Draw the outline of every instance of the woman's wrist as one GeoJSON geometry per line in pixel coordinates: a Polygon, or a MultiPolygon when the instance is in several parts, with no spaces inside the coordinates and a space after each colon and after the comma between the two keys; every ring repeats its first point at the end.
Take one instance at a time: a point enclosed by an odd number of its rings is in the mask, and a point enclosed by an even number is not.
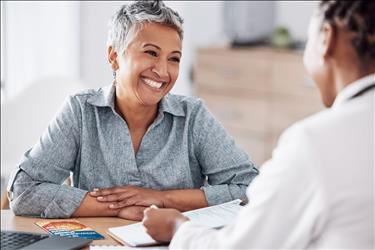
{"type": "Polygon", "coordinates": [[[156,205],[160,208],[170,208],[170,206],[169,206],[171,202],[170,201],[169,192],[167,191],[157,191],[159,196],[159,199],[161,204],[157,205],[158,204],[154,204],[156,205]]]}
{"type": "Polygon", "coordinates": [[[205,196],[204,192],[199,189],[187,189],[183,190],[172,190],[160,191],[160,200],[163,205],[158,207],[173,208],[178,210],[182,212],[200,208],[208,206],[205,196]]]}
{"type": "Polygon", "coordinates": [[[72,217],[78,217],[99,216],[117,216],[120,211],[120,209],[109,209],[109,203],[101,203],[97,202],[95,198],[91,197],[87,194],[86,194],[82,201],[80,205],[73,214],[72,217]]]}

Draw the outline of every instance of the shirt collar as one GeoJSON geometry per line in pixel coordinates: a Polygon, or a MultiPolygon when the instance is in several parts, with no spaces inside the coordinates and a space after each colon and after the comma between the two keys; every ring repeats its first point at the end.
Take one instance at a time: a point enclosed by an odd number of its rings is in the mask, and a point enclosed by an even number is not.
{"type": "MultiPolygon", "coordinates": [[[[101,107],[109,107],[115,110],[115,103],[114,105],[115,97],[115,85],[112,84],[105,87],[101,88],[92,96],[86,101],[94,106],[101,107]]],[[[186,116],[185,111],[179,100],[171,97],[174,95],[168,94],[162,98],[159,104],[159,108],[158,109],[160,114],[166,112],[171,114],[175,116],[186,116]]]]}
{"type": "Polygon", "coordinates": [[[371,74],[359,79],[352,83],[346,86],[337,96],[334,102],[333,107],[339,106],[350,99],[358,93],[371,85],[375,84],[375,74],[371,74]]]}
{"type": "Polygon", "coordinates": [[[172,94],[168,94],[162,98],[159,104],[159,113],[167,112],[175,116],[185,116],[186,114],[182,104],[181,105],[181,100],[175,98],[174,99],[172,94]]]}
{"type": "Polygon", "coordinates": [[[115,87],[112,83],[111,85],[109,85],[99,89],[98,91],[87,100],[87,102],[95,106],[100,107],[110,107],[113,109],[114,109],[115,91],[115,87]]]}

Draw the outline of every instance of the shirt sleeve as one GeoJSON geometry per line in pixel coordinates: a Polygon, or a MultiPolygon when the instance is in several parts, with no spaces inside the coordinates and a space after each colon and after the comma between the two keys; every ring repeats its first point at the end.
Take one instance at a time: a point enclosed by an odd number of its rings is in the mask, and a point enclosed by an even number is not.
{"type": "Polygon", "coordinates": [[[64,218],[69,217],[79,206],[87,191],[61,184],[69,177],[71,171],[74,171],[75,164],[79,150],[80,140],[80,107],[73,97],[69,97],[61,109],[50,123],[48,127],[34,147],[27,151],[24,155],[18,167],[11,178],[8,186],[11,196],[10,206],[16,215],[38,216],[46,218],[64,218]]]}
{"type": "Polygon", "coordinates": [[[200,226],[191,222],[182,224],[174,236],[170,245],[170,249],[183,249],[194,248],[207,249],[212,248],[237,249],[305,249],[313,240],[318,238],[321,230],[326,220],[327,210],[327,205],[322,186],[313,169],[315,162],[309,152],[313,151],[305,141],[309,141],[303,135],[292,133],[288,138],[284,138],[273,153],[273,157],[260,168],[260,174],[249,187],[247,193],[251,198],[249,204],[242,209],[233,223],[220,230],[216,230],[200,226]]]}
{"type": "Polygon", "coordinates": [[[202,187],[209,205],[215,205],[239,198],[242,199],[246,198],[246,188],[258,173],[258,171],[245,152],[238,147],[232,137],[227,133],[225,129],[213,116],[207,109],[201,100],[199,100],[192,118],[193,122],[193,133],[194,149],[195,155],[201,167],[203,175],[207,176],[207,185],[202,187]]]}

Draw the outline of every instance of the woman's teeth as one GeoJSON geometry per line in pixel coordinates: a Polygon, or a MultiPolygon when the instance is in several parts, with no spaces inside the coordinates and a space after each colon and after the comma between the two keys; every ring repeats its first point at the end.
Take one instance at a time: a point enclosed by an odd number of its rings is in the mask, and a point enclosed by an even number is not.
{"type": "Polygon", "coordinates": [[[163,82],[158,82],[145,78],[143,78],[143,81],[148,85],[153,88],[160,89],[163,84],[163,82]]]}

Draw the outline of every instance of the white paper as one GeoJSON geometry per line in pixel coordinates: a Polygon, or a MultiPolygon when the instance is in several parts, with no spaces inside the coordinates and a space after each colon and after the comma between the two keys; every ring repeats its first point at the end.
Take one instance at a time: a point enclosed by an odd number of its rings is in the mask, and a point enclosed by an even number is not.
{"type": "MultiPolygon", "coordinates": [[[[240,204],[242,200],[239,199],[229,202],[213,206],[190,211],[182,213],[195,223],[209,227],[220,227],[229,224],[237,215],[242,207],[240,204]]],[[[147,233],[142,223],[137,223],[133,224],[119,227],[108,228],[109,233],[115,236],[115,238],[119,239],[125,242],[131,246],[143,246],[157,244],[157,242],[150,237],[147,233]]]]}
{"type": "Polygon", "coordinates": [[[128,246],[110,245],[90,245],[90,250],[127,250],[131,249],[142,250],[167,250],[168,248],[168,246],[160,246],[142,247],[132,247],[128,246]]]}
{"type": "Polygon", "coordinates": [[[115,237],[116,238],[121,240],[125,242],[131,246],[143,246],[150,245],[158,243],[152,239],[147,233],[145,228],[141,222],[140,223],[136,223],[129,225],[118,227],[110,228],[108,229],[109,233],[114,235],[115,237]]]}
{"type": "Polygon", "coordinates": [[[239,205],[242,200],[238,199],[233,201],[221,204],[214,206],[204,208],[190,211],[183,213],[186,216],[192,221],[197,224],[213,228],[223,226],[228,224],[233,221],[235,217],[239,212],[242,207],[239,205]]]}

